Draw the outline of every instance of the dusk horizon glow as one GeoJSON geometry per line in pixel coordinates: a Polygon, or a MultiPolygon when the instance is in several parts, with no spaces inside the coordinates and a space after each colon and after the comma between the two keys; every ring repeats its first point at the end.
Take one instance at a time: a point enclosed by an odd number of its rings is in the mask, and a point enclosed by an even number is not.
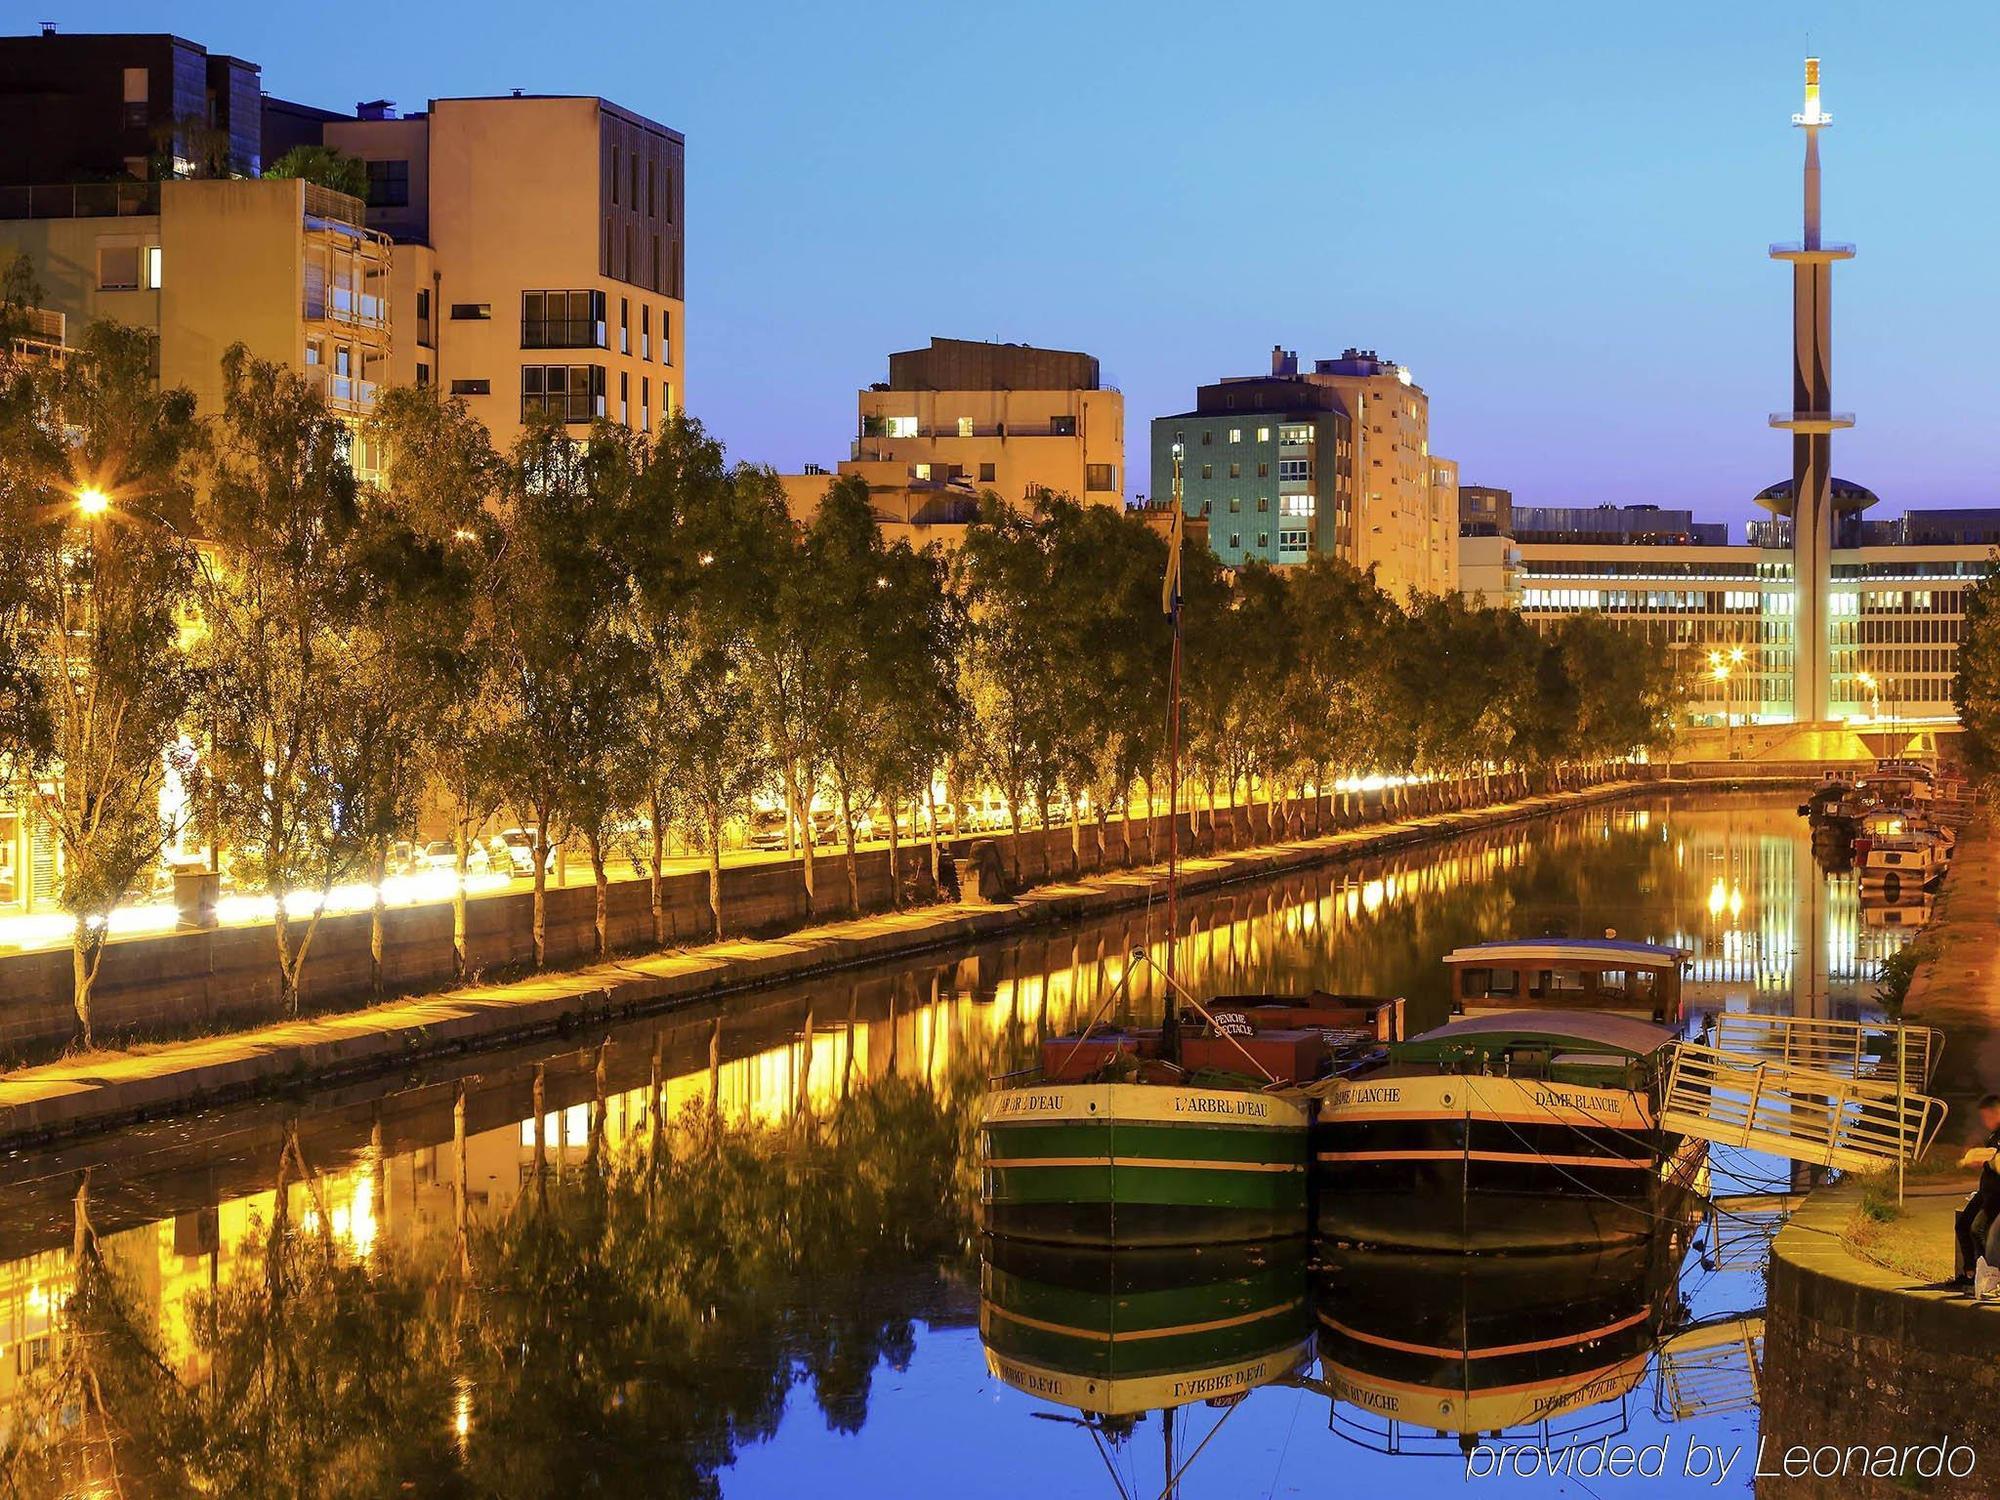
{"type": "MultiPolygon", "coordinates": [[[[2000,210],[1965,186],[1991,178],[2000,148],[1980,119],[1978,72],[2000,25],[1971,6],[1911,19],[1843,3],[1766,15],[1701,4],[1664,24],[1585,9],[1526,17],[1459,5],[1446,18],[1307,14],[1248,25],[1183,6],[1019,7],[972,16],[947,11],[859,29],[854,14],[780,3],[745,46],[738,17],[718,12],[629,18],[616,45],[516,2],[412,8],[379,56],[325,47],[292,9],[216,0],[178,7],[170,28],[210,49],[256,61],[271,95],[339,109],[384,96],[408,113],[439,97],[509,91],[600,94],[687,136],[687,404],[740,458],[790,471],[847,457],[857,390],[886,377],[888,354],[941,336],[1026,342],[1093,353],[1126,396],[1127,498],[1148,494],[1146,423],[1189,406],[1198,383],[1265,370],[1274,342],[1310,361],[1357,345],[1407,365],[1431,397],[1432,445],[1471,484],[1509,487],[1521,504],[1659,503],[1742,528],[1753,493],[1788,473],[1788,440],[1764,416],[1789,404],[1789,279],[1764,248],[1799,235],[1799,64],[1809,48],[1824,59],[1826,234],[1861,247],[1836,287],[1833,393],[1859,420],[1835,445],[1834,472],[1881,495],[1881,512],[1996,503],[1977,395],[2000,301],[1945,252],[1982,243],[2000,210]]],[[[160,30],[158,7],[109,0],[48,8],[65,32],[160,30]]]]}

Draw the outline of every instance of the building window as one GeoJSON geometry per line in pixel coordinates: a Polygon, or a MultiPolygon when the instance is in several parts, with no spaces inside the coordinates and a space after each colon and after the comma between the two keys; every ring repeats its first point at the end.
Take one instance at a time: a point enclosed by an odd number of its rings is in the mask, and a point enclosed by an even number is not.
{"type": "Polygon", "coordinates": [[[1269,466],[1268,462],[1260,461],[1257,465],[1257,477],[1262,478],[1269,478],[1269,466]]]}
{"type": "Polygon", "coordinates": [[[957,419],[957,435],[961,438],[971,438],[974,434],[974,424],[972,418],[962,416],[957,419]]]}
{"type": "Polygon", "coordinates": [[[651,327],[650,306],[642,303],[641,310],[640,341],[640,356],[642,360],[651,360],[651,327]]]}
{"type": "Polygon", "coordinates": [[[660,358],[662,363],[672,364],[672,354],[670,330],[670,314],[668,309],[662,307],[660,322],[660,358]]]}
{"type": "Polygon", "coordinates": [[[1051,416],[1049,429],[1050,435],[1072,437],[1076,435],[1076,419],[1074,415],[1051,416]]]}
{"type": "Polygon", "coordinates": [[[429,386],[431,382],[431,375],[430,366],[426,363],[419,362],[416,366],[416,385],[421,388],[429,386]]]}
{"type": "Polygon", "coordinates": [[[1108,492],[1116,490],[1115,466],[1110,464],[1093,463],[1085,465],[1085,487],[1087,492],[1108,492]]]}
{"type": "Polygon", "coordinates": [[[620,371],[619,395],[619,410],[618,419],[621,424],[629,426],[629,372],[620,371]]]}
{"type": "Polygon", "coordinates": [[[864,418],[863,435],[892,438],[914,438],[919,435],[918,420],[914,415],[878,415],[864,418]]]}
{"type": "Polygon", "coordinates": [[[610,192],[611,203],[615,206],[620,203],[620,181],[621,153],[619,145],[612,144],[611,151],[610,192]]]}
{"type": "Polygon", "coordinates": [[[409,205],[409,162],[405,160],[371,160],[366,163],[368,179],[366,201],[368,206],[378,208],[401,208],[409,205]]]}
{"type": "Polygon", "coordinates": [[[135,244],[121,245],[99,245],[98,250],[98,266],[97,285],[99,290],[132,290],[140,288],[146,267],[145,247],[135,244]]]}
{"type": "Polygon", "coordinates": [[[1229,533],[1229,547],[1233,550],[1240,550],[1241,546],[1241,537],[1239,533],[1229,533]]]}
{"type": "Polygon", "coordinates": [[[640,407],[641,431],[651,432],[652,421],[650,402],[650,379],[642,375],[641,380],[640,407]]]}
{"type": "Polygon", "coordinates": [[[1211,515],[1212,503],[1210,500],[1204,499],[1201,503],[1200,514],[1204,517],[1211,515]]]}
{"type": "Polygon", "coordinates": [[[1236,479],[1241,477],[1241,464],[1237,462],[1232,462],[1229,466],[1229,472],[1228,476],[1232,479],[1236,479]]]}
{"type": "Polygon", "coordinates": [[[1257,540],[1257,546],[1259,550],[1268,550],[1269,544],[1269,532],[1258,533],[1257,540]]]}
{"type": "Polygon", "coordinates": [[[485,396],[490,394],[490,380],[482,379],[458,379],[451,382],[450,393],[456,396],[485,396]]]}
{"type": "Polygon", "coordinates": [[[605,414],[606,372],[602,366],[522,366],[522,415],[524,420],[536,411],[547,411],[567,423],[584,423],[605,414]]]}
{"type": "Polygon", "coordinates": [[[428,347],[434,346],[434,337],[431,325],[431,292],[427,289],[419,289],[415,294],[415,311],[417,323],[416,335],[418,344],[428,347]]]}
{"type": "Polygon", "coordinates": [[[1241,509],[1241,502],[1240,497],[1231,497],[1229,501],[1229,509],[1231,513],[1239,513],[1241,509]]]}
{"type": "Polygon", "coordinates": [[[1212,431],[1208,430],[1203,430],[1201,437],[1201,444],[1204,446],[1212,445],[1213,437],[1212,431]]]}
{"type": "Polygon", "coordinates": [[[549,290],[523,292],[521,346],[525,348],[600,348],[605,346],[605,293],[592,290],[549,290]]]}
{"type": "Polygon", "coordinates": [[[1257,436],[1256,440],[1260,443],[1266,443],[1270,441],[1271,431],[1270,427],[1261,427],[1257,429],[1257,436]]]}
{"type": "Polygon", "coordinates": [[[1259,512],[1267,512],[1269,509],[1269,501],[1267,496],[1260,494],[1257,498],[1257,505],[1256,507],[1259,512]]]}
{"type": "Polygon", "coordinates": [[[149,121],[150,71],[144,67],[125,67],[123,71],[123,100],[122,121],[126,128],[143,128],[149,121]]]}
{"type": "Polygon", "coordinates": [[[922,481],[929,481],[932,477],[932,465],[926,462],[915,464],[913,470],[915,479],[922,481]]]}
{"type": "Polygon", "coordinates": [[[1212,463],[1205,463],[1201,465],[1201,472],[1200,477],[1204,480],[1211,480],[1213,477],[1213,467],[1212,463]]]}
{"type": "Polygon", "coordinates": [[[1280,459],[1279,464],[1279,477],[1281,481],[1309,481],[1313,477],[1311,461],[1307,459],[1280,459]]]}
{"type": "Polygon", "coordinates": [[[630,353],[630,334],[629,299],[621,297],[620,306],[620,319],[618,353],[625,354],[630,353]]]}
{"type": "Polygon", "coordinates": [[[451,305],[450,318],[455,321],[476,320],[491,320],[491,306],[487,303],[456,303],[451,305]]]}
{"type": "Polygon", "coordinates": [[[1229,429],[1228,440],[1232,444],[1240,444],[1242,440],[1242,434],[1241,429],[1233,428],[1229,429]]]}
{"type": "Polygon", "coordinates": [[[989,462],[979,464],[979,481],[983,483],[991,483],[995,481],[996,473],[996,464],[989,462]]]}

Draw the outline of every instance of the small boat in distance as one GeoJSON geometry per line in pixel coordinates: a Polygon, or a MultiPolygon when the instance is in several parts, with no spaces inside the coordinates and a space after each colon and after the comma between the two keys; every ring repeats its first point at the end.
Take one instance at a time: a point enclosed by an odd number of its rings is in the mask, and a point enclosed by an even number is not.
{"type": "Polygon", "coordinates": [[[1525,1011],[1591,1011],[1631,1017],[1678,1029],[1682,1020],[1681,971],[1689,954],[1679,948],[1607,938],[1534,937],[1481,943],[1455,949],[1443,959],[1451,975],[1450,995],[1454,1014],[1470,1018],[1525,1011]]]}

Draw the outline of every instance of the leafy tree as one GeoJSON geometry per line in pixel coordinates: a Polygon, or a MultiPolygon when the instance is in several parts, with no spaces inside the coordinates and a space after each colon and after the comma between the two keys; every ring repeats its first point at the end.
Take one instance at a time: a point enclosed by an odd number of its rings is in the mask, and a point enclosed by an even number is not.
{"type": "Polygon", "coordinates": [[[196,554],[181,528],[189,522],[189,469],[199,437],[188,392],[155,390],[149,334],[102,321],[89,326],[73,359],[33,370],[0,403],[0,605],[0,682],[12,682],[20,711],[0,714],[0,773],[21,783],[39,824],[53,831],[61,852],[58,899],[72,919],[73,1001],[81,1042],[94,1046],[92,999],[111,913],[146,882],[178,828],[162,817],[161,801],[169,770],[190,771],[179,735],[196,686],[181,634],[194,587],[196,554]]]}
{"type": "Polygon", "coordinates": [[[1953,698],[1963,730],[1964,752],[1969,771],[1987,781],[2000,774],[2000,572],[1990,570],[1965,592],[1963,629],[1956,657],[1953,698]]]}
{"type": "Polygon", "coordinates": [[[370,573],[356,483],[348,461],[350,433],[300,373],[253,358],[239,344],[223,356],[224,403],[195,512],[197,534],[213,540],[214,560],[199,573],[200,626],[194,653],[202,674],[201,717],[212,733],[202,771],[213,793],[211,837],[230,852],[235,880],[272,898],[281,1008],[297,1014],[302,977],[328,891],[362,872],[373,813],[368,692],[384,680],[375,636],[365,628],[380,594],[370,573]]]}
{"type": "Polygon", "coordinates": [[[544,418],[531,424],[510,455],[503,512],[506,531],[497,566],[494,635],[498,703],[490,760],[503,800],[532,823],[533,945],[536,967],[546,964],[546,880],[554,849],[573,834],[582,836],[589,847],[597,893],[595,932],[600,955],[608,949],[607,852],[613,818],[625,801],[621,751],[626,743],[644,659],[626,625],[629,570],[616,551],[620,511],[629,498],[631,456],[620,437],[600,422],[587,444],[575,443],[559,421],[544,418]]]}
{"type": "MultiPolygon", "coordinates": [[[[376,805],[398,810],[389,832],[412,826],[426,781],[442,790],[451,820],[456,865],[452,892],[454,973],[467,972],[467,882],[473,843],[499,802],[490,756],[494,691],[497,563],[503,533],[493,506],[504,480],[504,465],[492,449],[486,428],[460,398],[443,396],[435,386],[398,387],[380,393],[367,432],[385,455],[380,524],[371,530],[370,545],[401,578],[400,607],[387,620],[390,646],[379,658],[397,683],[376,700],[388,753],[381,770],[386,786],[376,805]],[[409,548],[407,565],[396,556],[398,544],[409,548]]],[[[375,953],[380,961],[380,905],[378,900],[375,953]]],[[[377,870],[381,868],[382,829],[377,829],[377,870]]]]}
{"type": "Polygon", "coordinates": [[[323,145],[302,144],[292,147],[266,166],[262,175],[267,178],[301,179],[361,199],[367,199],[369,185],[366,161],[323,145]]]}
{"type": "Polygon", "coordinates": [[[913,831],[920,802],[929,813],[932,884],[938,880],[939,851],[935,789],[937,778],[963,733],[965,710],[958,691],[957,665],[964,637],[964,615],[949,587],[947,563],[935,547],[916,552],[901,542],[885,550],[880,560],[880,586],[873,600],[875,623],[865,661],[864,690],[875,706],[879,730],[867,775],[888,812],[892,902],[900,900],[899,815],[905,805],[911,809],[913,831]]]}

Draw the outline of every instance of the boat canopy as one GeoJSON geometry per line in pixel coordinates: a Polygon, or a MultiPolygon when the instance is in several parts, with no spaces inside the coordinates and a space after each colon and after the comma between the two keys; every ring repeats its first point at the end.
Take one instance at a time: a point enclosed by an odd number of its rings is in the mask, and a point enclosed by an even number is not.
{"type": "Polygon", "coordinates": [[[1533,938],[1500,940],[1457,948],[1445,956],[1445,964],[1527,967],[1537,964],[1610,969],[1676,970],[1689,953],[1673,947],[1614,939],[1582,939],[1562,937],[1533,938]]]}
{"type": "Polygon", "coordinates": [[[1673,1030],[1628,1016],[1604,1011],[1549,1010],[1506,1013],[1462,1019],[1413,1037],[1393,1050],[1398,1058],[1433,1055],[1442,1050],[1492,1052],[1512,1046],[1544,1045],[1575,1052],[1608,1051],[1636,1057],[1649,1056],[1677,1039],[1673,1030]]]}

